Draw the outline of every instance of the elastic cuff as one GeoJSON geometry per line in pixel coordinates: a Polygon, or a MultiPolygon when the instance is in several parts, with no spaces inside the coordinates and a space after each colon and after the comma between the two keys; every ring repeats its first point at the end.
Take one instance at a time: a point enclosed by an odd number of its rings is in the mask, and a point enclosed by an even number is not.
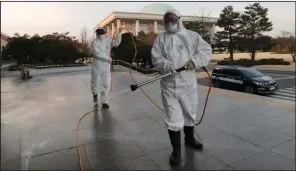
{"type": "Polygon", "coordinates": [[[168,126],[165,122],[165,124],[168,130],[175,131],[180,131],[183,127],[172,126],[168,126]]]}

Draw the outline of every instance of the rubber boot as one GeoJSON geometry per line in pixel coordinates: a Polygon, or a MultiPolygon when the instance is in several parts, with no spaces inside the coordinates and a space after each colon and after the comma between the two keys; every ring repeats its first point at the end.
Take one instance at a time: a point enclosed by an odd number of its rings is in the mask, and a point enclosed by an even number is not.
{"type": "Polygon", "coordinates": [[[192,148],[197,150],[201,150],[203,148],[203,144],[197,141],[194,137],[194,126],[184,126],[185,141],[185,145],[192,148]]]}
{"type": "Polygon", "coordinates": [[[181,136],[180,131],[173,131],[169,130],[169,135],[172,147],[173,147],[173,150],[170,156],[170,157],[169,161],[170,165],[181,165],[181,136]]]}
{"type": "Polygon", "coordinates": [[[94,94],[93,97],[94,104],[95,103],[99,102],[98,101],[97,94],[94,94]]]}
{"type": "Polygon", "coordinates": [[[102,109],[106,110],[109,109],[109,105],[106,103],[105,103],[102,105],[102,109]]]}
{"type": "Polygon", "coordinates": [[[98,102],[97,95],[95,93],[93,96],[94,108],[97,109],[98,107],[98,102]]]}

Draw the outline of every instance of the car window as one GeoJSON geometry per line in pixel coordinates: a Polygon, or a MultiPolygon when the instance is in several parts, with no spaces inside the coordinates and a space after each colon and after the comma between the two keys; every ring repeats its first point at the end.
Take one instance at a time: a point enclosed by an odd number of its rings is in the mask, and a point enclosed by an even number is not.
{"type": "Polygon", "coordinates": [[[257,70],[253,68],[244,68],[240,69],[243,74],[244,75],[248,78],[252,78],[259,77],[263,76],[265,74],[263,74],[257,70]]]}
{"type": "Polygon", "coordinates": [[[222,74],[222,68],[215,68],[213,71],[214,74],[222,74]]]}
{"type": "Polygon", "coordinates": [[[228,69],[223,72],[223,73],[228,76],[235,77],[239,77],[241,75],[240,72],[234,69],[228,69]]]}

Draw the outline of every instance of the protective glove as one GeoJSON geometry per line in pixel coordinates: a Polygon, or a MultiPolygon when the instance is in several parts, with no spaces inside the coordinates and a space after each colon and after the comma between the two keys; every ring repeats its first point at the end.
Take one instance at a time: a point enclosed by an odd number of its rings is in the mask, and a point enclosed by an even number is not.
{"type": "Polygon", "coordinates": [[[192,60],[188,61],[185,65],[186,69],[189,70],[194,70],[195,68],[195,66],[192,60]]]}
{"type": "Polygon", "coordinates": [[[175,71],[175,69],[173,65],[171,64],[172,65],[168,65],[167,70],[169,72],[174,73],[175,71]]]}
{"type": "Polygon", "coordinates": [[[111,65],[112,62],[112,58],[109,58],[108,61],[111,65]]]}

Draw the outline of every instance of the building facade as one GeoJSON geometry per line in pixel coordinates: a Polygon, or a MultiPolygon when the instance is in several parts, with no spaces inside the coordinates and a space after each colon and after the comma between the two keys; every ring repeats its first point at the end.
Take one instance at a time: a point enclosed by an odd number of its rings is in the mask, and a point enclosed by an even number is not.
{"type": "MultiPolygon", "coordinates": [[[[131,12],[113,12],[105,18],[97,25],[94,28],[95,31],[98,27],[102,27],[106,28],[108,37],[112,37],[112,36],[116,30],[121,27],[126,29],[134,35],[137,36],[141,30],[147,34],[151,32],[158,33],[163,30],[163,24],[162,22],[163,18],[163,14],[169,9],[174,9],[170,5],[164,4],[154,3],[144,7],[139,13],[131,12]]],[[[204,17],[203,20],[206,28],[210,33],[213,36],[215,32],[215,24],[219,18],[208,17],[204,17]]],[[[202,19],[201,17],[193,16],[181,16],[184,22],[189,21],[201,21],[202,19]]],[[[123,32],[127,32],[124,29],[123,32]]]]}

